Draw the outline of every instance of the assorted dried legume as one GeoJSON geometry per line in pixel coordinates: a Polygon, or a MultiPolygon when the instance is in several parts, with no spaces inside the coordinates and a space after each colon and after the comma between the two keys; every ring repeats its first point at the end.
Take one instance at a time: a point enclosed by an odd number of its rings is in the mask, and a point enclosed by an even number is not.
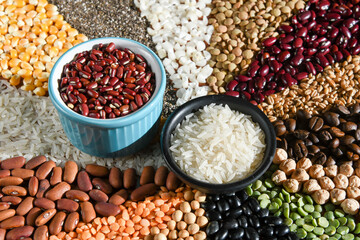
{"type": "Polygon", "coordinates": [[[215,93],[225,93],[225,84],[234,79],[235,75],[244,74],[256,53],[260,51],[261,43],[264,39],[271,37],[276,37],[279,35],[276,29],[291,16],[294,11],[305,8],[305,2],[301,0],[282,1],[272,0],[253,1],[249,0],[243,1],[226,1],[214,0],[211,4],[212,9],[208,22],[214,26],[214,32],[211,39],[210,46],[206,49],[211,53],[212,57],[209,62],[210,66],[214,68],[213,74],[206,81],[215,93]]]}
{"type": "Polygon", "coordinates": [[[88,117],[105,119],[125,116],[137,110],[149,101],[156,87],[154,74],[143,57],[129,49],[118,49],[113,42],[106,45],[100,44],[93,49],[77,54],[74,60],[65,65],[59,84],[60,96],[67,106],[76,112],[88,117]]]}
{"type": "Polygon", "coordinates": [[[37,95],[42,96],[47,94],[47,81],[51,70],[58,57],[73,46],[79,43],[88,40],[86,36],[80,33],[69,25],[58,12],[57,7],[44,0],[32,0],[28,1],[22,0],[16,0],[14,1],[1,1],[0,6],[0,11],[4,13],[0,17],[1,24],[0,31],[0,67],[1,77],[9,81],[12,86],[21,86],[22,90],[31,91],[37,95]]]}

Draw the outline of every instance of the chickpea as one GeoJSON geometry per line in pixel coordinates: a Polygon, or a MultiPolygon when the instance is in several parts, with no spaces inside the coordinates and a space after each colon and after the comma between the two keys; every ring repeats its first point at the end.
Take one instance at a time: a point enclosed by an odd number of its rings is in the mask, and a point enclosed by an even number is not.
{"type": "Polygon", "coordinates": [[[177,229],[179,230],[183,230],[187,228],[187,226],[186,222],[182,221],[181,221],[177,223],[177,229]]]}
{"type": "Polygon", "coordinates": [[[292,173],[291,177],[292,179],[296,179],[297,181],[302,182],[309,180],[309,176],[306,171],[305,169],[299,168],[297,169],[292,173]]]}
{"type": "Polygon", "coordinates": [[[320,178],[319,177],[318,181],[322,189],[329,190],[333,189],[335,188],[335,184],[334,183],[329,177],[325,176],[320,178]]]}
{"type": "Polygon", "coordinates": [[[311,179],[309,180],[304,183],[303,190],[306,193],[310,193],[310,194],[316,191],[321,189],[321,188],[317,180],[315,179],[311,179]]]}
{"type": "Polygon", "coordinates": [[[296,168],[297,166],[298,170],[300,168],[305,170],[308,171],[312,165],[312,163],[310,159],[309,158],[305,158],[305,157],[301,159],[297,162],[296,168]]]}
{"type": "Polygon", "coordinates": [[[195,215],[199,217],[199,216],[203,216],[205,214],[205,210],[202,208],[198,208],[200,209],[195,210],[195,215]]]}
{"type": "Polygon", "coordinates": [[[280,164],[288,158],[288,154],[287,153],[284,149],[280,148],[277,148],[273,159],[273,163],[278,165],[279,164],[280,164]]]}
{"type": "Polygon", "coordinates": [[[300,189],[300,184],[297,180],[293,179],[289,179],[285,181],[284,181],[283,185],[286,190],[291,193],[295,193],[299,191],[300,189]]]}
{"type": "Polygon", "coordinates": [[[360,187],[360,178],[358,176],[354,175],[350,177],[349,180],[349,187],[360,187]]]}
{"type": "Polygon", "coordinates": [[[176,221],[177,222],[181,221],[183,217],[183,212],[179,210],[176,210],[172,215],[172,219],[176,221]]]}
{"type": "Polygon", "coordinates": [[[153,240],[154,238],[154,236],[150,235],[146,235],[148,236],[145,236],[144,240],[153,240]]]}
{"type": "Polygon", "coordinates": [[[196,223],[201,227],[204,227],[208,222],[208,218],[204,216],[199,216],[197,219],[196,223]]]}
{"type": "Polygon", "coordinates": [[[171,230],[168,236],[169,239],[177,239],[178,235],[177,237],[177,231],[175,230],[171,230]]]}
{"type": "Polygon", "coordinates": [[[272,180],[276,185],[280,185],[287,179],[286,176],[285,172],[280,170],[276,170],[272,175],[272,180]]]}
{"type": "Polygon", "coordinates": [[[184,216],[184,220],[187,224],[191,224],[195,223],[196,219],[196,215],[194,213],[190,212],[191,213],[186,213],[184,216]]]}
{"type": "Polygon", "coordinates": [[[166,234],[165,236],[163,233],[158,233],[160,234],[155,235],[154,240],[167,240],[166,234]]]}
{"type": "Polygon", "coordinates": [[[316,164],[311,167],[310,166],[309,172],[309,176],[310,174],[311,178],[317,179],[324,176],[325,174],[325,172],[322,165],[316,164]]]}
{"type": "Polygon", "coordinates": [[[190,205],[192,209],[192,210],[196,210],[200,208],[200,203],[198,201],[194,200],[192,201],[191,201],[190,205]]]}
{"type": "Polygon", "coordinates": [[[339,172],[340,174],[344,174],[346,177],[350,177],[354,172],[354,170],[352,166],[348,164],[342,164],[339,168],[339,172]]]}
{"type": "Polygon", "coordinates": [[[339,175],[335,176],[333,180],[335,184],[336,188],[345,189],[348,187],[349,182],[347,177],[343,174],[337,174],[339,175]]]}
{"type": "Polygon", "coordinates": [[[189,237],[189,232],[186,230],[180,230],[179,232],[179,236],[180,238],[184,238],[189,237]]]}
{"type": "Polygon", "coordinates": [[[196,191],[195,194],[194,199],[201,203],[201,202],[205,202],[206,198],[206,194],[203,193],[199,191],[196,191]]]}
{"type": "Polygon", "coordinates": [[[341,202],[345,200],[346,196],[346,194],[345,190],[335,188],[330,191],[330,199],[333,204],[337,205],[341,204],[341,202]]]}
{"type": "Polygon", "coordinates": [[[154,228],[153,226],[150,230],[151,235],[156,235],[160,233],[160,229],[159,228],[154,226],[154,228]]]}
{"type": "Polygon", "coordinates": [[[326,177],[327,176],[331,178],[335,177],[338,173],[338,166],[336,165],[331,165],[333,166],[325,167],[324,169],[326,177]]]}
{"type": "Polygon", "coordinates": [[[169,230],[174,230],[176,227],[176,222],[174,220],[170,220],[167,224],[169,230]]]}
{"type": "Polygon", "coordinates": [[[168,236],[168,235],[170,231],[169,229],[165,228],[166,229],[161,229],[160,232],[161,233],[167,236],[168,236]]]}
{"type": "Polygon", "coordinates": [[[312,194],[312,196],[313,198],[316,203],[322,205],[324,204],[329,200],[330,196],[329,192],[327,190],[321,189],[316,191],[312,194]]]}
{"type": "Polygon", "coordinates": [[[194,237],[192,236],[190,236],[185,239],[186,240],[194,240],[194,237]]]}
{"type": "Polygon", "coordinates": [[[193,235],[197,233],[200,229],[199,225],[195,224],[191,224],[188,226],[188,230],[191,235],[193,235]]]}
{"type": "Polygon", "coordinates": [[[180,209],[183,213],[187,213],[191,212],[191,207],[189,203],[190,202],[182,202],[180,205],[180,209]]]}
{"type": "Polygon", "coordinates": [[[352,198],[358,200],[360,199],[360,189],[356,187],[348,187],[346,190],[347,196],[348,198],[352,198]]]}
{"type": "Polygon", "coordinates": [[[357,214],[360,206],[359,207],[359,202],[357,200],[348,198],[349,199],[345,199],[341,204],[341,206],[345,213],[352,215],[353,215],[357,214]]]}
{"type": "Polygon", "coordinates": [[[206,233],[204,231],[200,231],[194,235],[194,239],[197,240],[202,240],[206,239],[206,233]]]}
{"type": "Polygon", "coordinates": [[[280,164],[279,169],[285,172],[286,176],[287,175],[293,174],[291,173],[294,172],[296,168],[296,164],[295,160],[291,159],[288,159],[284,161],[280,164]]]}

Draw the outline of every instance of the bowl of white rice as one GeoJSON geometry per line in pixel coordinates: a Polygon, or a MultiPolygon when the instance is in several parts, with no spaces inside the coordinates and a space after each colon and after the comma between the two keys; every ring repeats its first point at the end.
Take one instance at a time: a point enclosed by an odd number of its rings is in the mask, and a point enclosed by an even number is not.
{"type": "Polygon", "coordinates": [[[264,113],[251,103],[241,99],[224,95],[214,95],[194,99],[181,106],[170,115],[163,128],[161,135],[161,149],[165,160],[169,168],[183,181],[192,187],[207,193],[225,193],[241,190],[262,176],[271,164],[276,148],[276,136],[272,125],[264,113]]]}

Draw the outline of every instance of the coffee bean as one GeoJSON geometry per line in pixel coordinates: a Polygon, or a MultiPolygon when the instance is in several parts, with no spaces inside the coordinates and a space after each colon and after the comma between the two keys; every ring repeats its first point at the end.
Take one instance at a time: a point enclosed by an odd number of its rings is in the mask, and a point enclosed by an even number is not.
{"type": "Polygon", "coordinates": [[[328,167],[336,164],[336,162],[332,156],[329,156],[327,160],[326,161],[325,166],[327,166],[328,167]]]}
{"type": "Polygon", "coordinates": [[[307,156],[308,154],[308,150],[304,143],[304,141],[298,140],[295,143],[295,144],[293,148],[294,153],[297,158],[300,159],[307,156]]]}
{"type": "Polygon", "coordinates": [[[320,142],[319,138],[314,134],[312,133],[309,134],[309,139],[314,143],[312,144],[316,144],[320,142]]]}
{"type": "Polygon", "coordinates": [[[340,140],[337,138],[336,138],[332,140],[329,145],[331,148],[337,148],[340,144],[340,140]]]}
{"type": "Polygon", "coordinates": [[[335,107],[335,111],[342,115],[346,115],[350,114],[350,112],[348,108],[342,105],[338,105],[335,107]]]}
{"type": "Polygon", "coordinates": [[[347,122],[343,124],[342,125],[341,127],[344,132],[356,131],[357,129],[357,124],[353,122],[347,122]]]}
{"type": "Polygon", "coordinates": [[[349,145],[348,145],[350,149],[356,153],[356,154],[360,155],[360,149],[359,145],[353,143],[349,145]]]}
{"type": "Polygon", "coordinates": [[[288,131],[291,132],[295,131],[296,127],[296,120],[294,119],[288,119],[285,121],[285,125],[288,131]]]}
{"type": "Polygon", "coordinates": [[[281,124],[280,124],[276,126],[275,125],[275,130],[276,136],[281,136],[285,134],[286,133],[286,129],[285,125],[281,124]]]}
{"type": "Polygon", "coordinates": [[[312,145],[307,148],[308,149],[308,153],[314,155],[320,151],[319,147],[315,145],[312,145]]]}
{"type": "Polygon", "coordinates": [[[349,135],[345,135],[344,137],[340,138],[340,140],[341,144],[346,145],[348,145],[354,142],[355,140],[355,138],[354,137],[349,135]]]}
{"type": "Polygon", "coordinates": [[[310,146],[313,145],[312,141],[309,139],[305,139],[304,142],[306,146],[310,146]]]}
{"type": "Polygon", "coordinates": [[[351,161],[358,161],[360,158],[360,156],[359,155],[349,151],[347,153],[347,158],[351,161]]]}
{"type": "Polygon", "coordinates": [[[333,148],[335,149],[331,149],[332,154],[336,157],[340,157],[344,154],[342,150],[339,148],[333,148]]]}
{"type": "Polygon", "coordinates": [[[355,114],[360,113],[360,104],[358,103],[357,103],[351,107],[351,114],[355,114]]]}
{"type": "Polygon", "coordinates": [[[334,137],[338,137],[340,138],[344,136],[346,134],[338,128],[336,127],[331,127],[329,131],[330,131],[331,135],[334,137]]]}
{"type": "Polygon", "coordinates": [[[303,140],[307,138],[308,138],[308,137],[310,133],[309,131],[305,130],[295,130],[293,134],[294,134],[294,136],[298,139],[303,140]]]}
{"type": "Polygon", "coordinates": [[[354,134],[354,136],[357,141],[360,141],[360,129],[357,129],[354,134]]]}
{"type": "Polygon", "coordinates": [[[313,117],[309,120],[309,128],[313,131],[317,132],[318,131],[323,127],[324,123],[323,119],[319,117],[315,117],[317,116],[313,117]]]}
{"type": "Polygon", "coordinates": [[[329,131],[324,130],[322,131],[321,131],[319,135],[319,139],[323,142],[326,142],[332,139],[332,137],[329,131]]]}
{"type": "Polygon", "coordinates": [[[311,118],[312,117],[310,112],[306,110],[299,110],[296,115],[298,120],[306,120],[311,118]]]}
{"type": "Polygon", "coordinates": [[[332,126],[338,126],[340,124],[339,115],[339,114],[332,112],[328,112],[324,113],[324,118],[327,123],[332,126]]]}
{"type": "Polygon", "coordinates": [[[281,120],[276,120],[273,124],[274,127],[278,125],[284,125],[284,122],[281,120]]]}
{"type": "Polygon", "coordinates": [[[318,164],[322,165],[325,164],[325,163],[327,159],[326,155],[324,154],[326,153],[320,152],[319,152],[315,154],[314,157],[311,158],[312,163],[314,164],[318,164]]]}

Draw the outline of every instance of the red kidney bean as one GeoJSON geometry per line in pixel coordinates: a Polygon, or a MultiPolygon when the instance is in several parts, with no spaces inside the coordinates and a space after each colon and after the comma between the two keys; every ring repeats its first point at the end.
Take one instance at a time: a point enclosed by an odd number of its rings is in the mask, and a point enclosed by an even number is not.
{"type": "Polygon", "coordinates": [[[66,198],[77,201],[89,201],[89,199],[90,199],[88,194],[82,191],[78,190],[71,190],[65,193],[66,197],[66,198]]]}
{"type": "Polygon", "coordinates": [[[35,225],[37,226],[41,226],[45,224],[53,218],[57,211],[55,210],[57,209],[49,209],[45,211],[38,216],[35,221],[35,225]]]}
{"type": "Polygon", "coordinates": [[[0,164],[1,169],[8,170],[14,169],[16,168],[20,168],[24,166],[25,162],[25,158],[22,156],[17,156],[19,157],[15,157],[3,160],[0,164]]]}
{"type": "Polygon", "coordinates": [[[108,194],[112,193],[113,189],[111,185],[110,185],[108,181],[100,178],[94,178],[92,181],[92,183],[95,189],[98,189],[102,191],[107,194],[108,194]]]}
{"type": "Polygon", "coordinates": [[[38,192],[37,190],[36,196],[37,198],[41,198],[43,197],[45,192],[50,188],[50,184],[48,180],[46,179],[44,179],[39,182],[38,192]]]}
{"type": "Polygon", "coordinates": [[[77,176],[77,184],[79,189],[86,192],[91,190],[92,188],[92,186],[90,178],[87,172],[85,171],[80,171],[77,176]]]}
{"type": "Polygon", "coordinates": [[[37,227],[34,233],[34,239],[41,240],[47,240],[48,238],[48,227],[46,225],[42,225],[44,226],[37,227]]]}
{"type": "Polygon", "coordinates": [[[129,194],[127,191],[128,190],[123,189],[119,191],[112,195],[109,200],[109,204],[110,203],[117,205],[120,205],[124,203],[127,199],[129,194]]]}
{"type": "Polygon", "coordinates": [[[21,227],[25,225],[25,218],[22,216],[14,216],[5,220],[0,223],[0,228],[5,229],[9,229],[14,228],[21,227]]]}
{"type": "Polygon", "coordinates": [[[98,165],[92,164],[88,164],[85,169],[90,175],[98,177],[104,177],[108,175],[109,173],[109,169],[106,167],[98,165]]]}
{"type": "Polygon", "coordinates": [[[36,177],[40,180],[42,180],[46,178],[51,172],[54,167],[56,167],[56,165],[54,161],[50,160],[46,162],[45,162],[37,169],[36,173],[36,177]]]}
{"type": "Polygon", "coordinates": [[[140,108],[150,99],[155,87],[155,82],[154,75],[143,57],[134,53],[130,50],[122,51],[114,47],[115,45],[110,43],[106,46],[99,44],[94,50],[83,52],[81,58],[75,57],[70,64],[65,65],[61,78],[59,79],[60,95],[63,101],[74,111],[85,116],[104,119],[124,116],[140,108]],[[121,105],[130,105],[126,111],[120,111],[121,105]],[[141,94],[137,97],[137,93],[148,87],[146,94],[141,94]],[[113,105],[111,99],[119,100],[120,104],[113,105]],[[92,99],[98,100],[99,105],[90,99],[92,99]],[[135,101],[132,104],[127,99],[135,101]],[[112,66],[116,62],[116,66],[112,66]]]}
{"type": "Polygon", "coordinates": [[[123,184],[123,175],[120,169],[118,168],[114,167],[110,169],[109,180],[110,185],[114,188],[117,189],[121,188],[123,184]]]}
{"type": "Polygon", "coordinates": [[[27,238],[31,236],[34,230],[34,227],[30,226],[25,226],[21,227],[15,228],[6,233],[6,240],[14,240],[23,239],[27,238]]]}
{"type": "Polygon", "coordinates": [[[119,214],[120,213],[120,209],[117,205],[110,203],[102,202],[100,202],[95,205],[95,209],[98,214],[105,217],[111,216],[115,216],[119,214]]]}
{"type": "Polygon", "coordinates": [[[66,213],[62,212],[57,212],[56,214],[51,221],[49,225],[49,230],[50,234],[55,235],[61,232],[62,228],[63,225],[66,217],[66,213]]]}
{"type": "Polygon", "coordinates": [[[94,208],[92,204],[89,202],[82,202],[80,205],[81,209],[81,213],[82,219],[85,223],[89,223],[90,222],[96,217],[96,213],[94,208]]]}
{"type": "Polygon", "coordinates": [[[174,172],[170,171],[167,177],[166,182],[166,188],[171,191],[173,191],[177,189],[181,183],[180,179],[178,178],[174,172]]]}
{"type": "Polygon", "coordinates": [[[57,200],[57,202],[56,206],[58,210],[64,210],[70,212],[75,212],[79,208],[79,204],[73,200],[64,198],[65,199],[61,199],[57,200]]]}
{"type": "Polygon", "coordinates": [[[275,37],[271,37],[269,38],[265,40],[264,39],[263,45],[266,47],[270,47],[270,46],[274,45],[277,40],[277,38],[275,37]]]}

